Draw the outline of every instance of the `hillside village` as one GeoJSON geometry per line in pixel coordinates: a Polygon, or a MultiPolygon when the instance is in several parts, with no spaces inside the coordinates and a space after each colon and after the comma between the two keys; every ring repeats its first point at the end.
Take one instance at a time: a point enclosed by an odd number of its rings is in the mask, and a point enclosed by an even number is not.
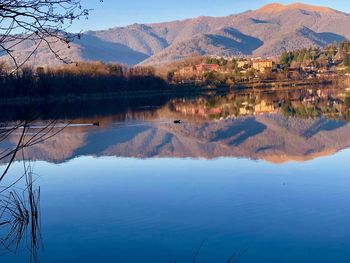
{"type": "Polygon", "coordinates": [[[293,51],[285,51],[281,56],[272,58],[252,57],[226,57],[212,56],[201,58],[193,58],[184,61],[175,68],[168,71],[168,80],[174,83],[212,83],[231,84],[239,82],[256,81],[304,80],[307,79],[325,79],[329,80],[341,76],[350,76],[350,41],[342,41],[339,45],[335,43],[327,46],[323,49],[319,48],[300,49],[293,51]]]}

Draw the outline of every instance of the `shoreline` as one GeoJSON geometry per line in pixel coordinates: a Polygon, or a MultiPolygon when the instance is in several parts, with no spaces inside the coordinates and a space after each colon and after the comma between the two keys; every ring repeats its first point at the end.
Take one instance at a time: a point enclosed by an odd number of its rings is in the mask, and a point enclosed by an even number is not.
{"type": "Polygon", "coordinates": [[[85,101],[106,100],[115,99],[138,98],[149,97],[179,95],[177,96],[193,95],[197,95],[209,92],[238,91],[244,90],[249,91],[283,91],[292,90],[315,86],[327,87],[331,85],[338,85],[343,83],[346,84],[348,80],[337,79],[339,80],[319,80],[311,79],[313,80],[290,81],[286,80],[282,81],[261,81],[241,83],[237,83],[231,86],[223,85],[225,84],[216,85],[197,86],[193,84],[170,85],[168,89],[160,90],[148,90],[130,91],[99,93],[84,94],[78,95],[71,94],[59,96],[37,97],[0,98],[0,105],[9,105],[22,104],[41,103],[70,102],[81,101],[85,101]]]}

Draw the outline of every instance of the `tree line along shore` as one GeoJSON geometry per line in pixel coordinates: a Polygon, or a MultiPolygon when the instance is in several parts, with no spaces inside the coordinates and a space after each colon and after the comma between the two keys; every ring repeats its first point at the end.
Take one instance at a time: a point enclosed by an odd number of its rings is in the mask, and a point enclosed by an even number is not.
{"type": "Polygon", "coordinates": [[[57,67],[37,67],[27,66],[22,68],[14,74],[10,74],[12,68],[4,63],[0,63],[0,101],[25,98],[30,99],[44,99],[62,97],[76,97],[74,98],[113,94],[161,92],[182,90],[184,88],[200,89],[221,87],[242,89],[257,88],[280,88],[305,85],[326,84],[337,82],[349,83],[350,75],[350,41],[344,41],[338,44],[334,43],[323,48],[310,48],[283,52],[279,58],[241,58],[207,57],[195,56],[166,66],[156,67],[135,67],[129,68],[122,65],[99,62],[82,62],[64,65],[57,67]]]}

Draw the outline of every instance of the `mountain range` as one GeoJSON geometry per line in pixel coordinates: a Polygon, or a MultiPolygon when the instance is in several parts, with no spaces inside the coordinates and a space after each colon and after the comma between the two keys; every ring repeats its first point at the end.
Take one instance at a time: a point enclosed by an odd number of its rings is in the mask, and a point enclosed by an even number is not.
{"type": "MultiPolygon", "coordinates": [[[[85,32],[80,40],[76,39],[69,50],[65,45],[57,44],[54,48],[60,51],[60,55],[74,60],[111,62],[126,64],[130,66],[139,65],[159,65],[176,61],[194,55],[233,56],[252,56],[266,57],[278,55],[284,51],[307,47],[322,47],[330,43],[339,42],[345,39],[350,39],[350,14],[325,7],[313,6],[300,3],[285,5],[274,3],[265,6],[259,9],[223,17],[200,17],[178,21],[152,24],[135,24],[123,27],[117,27],[106,30],[85,32]]],[[[42,45],[29,62],[36,65],[51,65],[59,63],[46,47],[42,45]]],[[[29,53],[34,43],[23,43],[17,52],[16,57],[22,58],[29,53]]]]}

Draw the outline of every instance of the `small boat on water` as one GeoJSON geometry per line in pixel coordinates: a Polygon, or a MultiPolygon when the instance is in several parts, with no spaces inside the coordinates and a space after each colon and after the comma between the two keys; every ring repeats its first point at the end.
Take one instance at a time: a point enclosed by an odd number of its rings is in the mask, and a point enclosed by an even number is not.
{"type": "Polygon", "coordinates": [[[174,123],[177,124],[181,124],[183,122],[180,120],[175,120],[174,123]]]}
{"type": "Polygon", "coordinates": [[[100,122],[95,122],[94,121],[93,126],[100,126],[100,122]]]}

